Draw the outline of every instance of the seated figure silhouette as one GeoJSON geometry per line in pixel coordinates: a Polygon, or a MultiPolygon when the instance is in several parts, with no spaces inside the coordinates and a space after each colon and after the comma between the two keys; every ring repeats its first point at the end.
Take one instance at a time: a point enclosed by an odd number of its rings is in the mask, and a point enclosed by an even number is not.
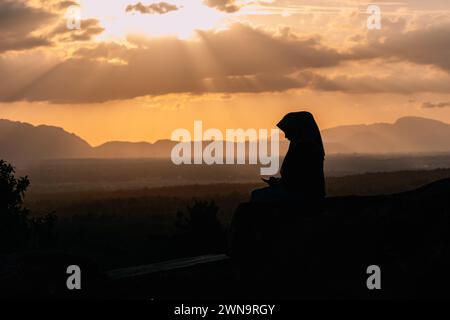
{"type": "Polygon", "coordinates": [[[270,179],[263,179],[269,186],[265,188],[254,190],[251,194],[251,202],[275,202],[288,203],[292,201],[298,201],[310,203],[323,200],[325,196],[325,185],[323,167],[324,158],[325,154],[320,131],[311,113],[303,111],[290,113],[284,116],[282,120],[276,126],[285,133],[285,136],[290,142],[289,148],[281,167],[280,172],[281,178],[270,177],[270,179]]]}

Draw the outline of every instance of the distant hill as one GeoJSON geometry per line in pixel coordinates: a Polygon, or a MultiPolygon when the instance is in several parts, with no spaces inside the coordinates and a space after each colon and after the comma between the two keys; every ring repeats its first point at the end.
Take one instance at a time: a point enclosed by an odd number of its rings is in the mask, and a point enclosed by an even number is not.
{"type": "MultiPolygon", "coordinates": [[[[86,141],[74,134],[57,127],[44,125],[36,126],[25,123],[6,120],[0,120],[0,158],[11,161],[17,165],[27,164],[44,159],[102,158],[167,158],[176,142],[168,140],[159,140],[154,143],[142,142],[129,142],[111,141],[96,147],[90,146],[86,141]]],[[[353,153],[379,154],[384,153],[409,153],[446,152],[450,151],[450,125],[439,121],[416,117],[405,117],[398,119],[394,124],[384,123],[379,123],[368,125],[359,125],[341,126],[323,130],[322,134],[327,154],[342,153],[346,154],[353,153]]],[[[281,155],[286,152],[288,145],[287,141],[281,141],[280,148],[281,155]]]]}
{"type": "MultiPolygon", "coordinates": [[[[321,131],[327,154],[341,153],[345,154],[354,153],[376,154],[391,153],[413,153],[450,152],[450,125],[436,120],[417,117],[402,117],[392,124],[386,123],[379,123],[367,125],[361,125],[339,126],[321,131]]],[[[161,140],[152,144],[144,142],[139,143],[123,142],[109,142],[97,147],[95,155],[99,157],[169,157],[172,147],[177,143],[169,140],[161,140]]],[[[288,144],[285,140],[280,142],[280,153],[284,154],[287,150],[288,144]]]]}
{"type": "Polygon", "coordinates": [[[173,147],[177,143],[169,140],[159,140],[154,143],[142,142],[130,142],[114,141],[105,143],[93,149],[95,157],[106,158],[165,158],[170,157],[170,154],[173,147]]]}
{"type": "Polygon", "coordinates": [[[323,130],[322,135],[323,139],[327,146],[331,146],[330,150],[327,148],[328,153],[415,153],[438,152],[446,152],[450,151],[450,125],[436,120],[417,117],[404,117],[399,119],[394,124],[383,123],[379,123],[368,125],[360,125],[340,126],[333,128],[323,130]]]}
{"type": "MultiPolygon", "coordinates": [[[[159,140],[154,143],[142,142],[130,142],[114,141],[105,143],[97,147],[93,148],[93,153],[94,157],[103,158],[166,158],[170,157],[173,147],[179,143],[179,142],[163,139],[165,140],[159,140]]],[[[280,143],[280,154],[285,154],[288,148],[288,142],[283,139],[280,143]]],[[[204,141],[203,144],[204,147],[210,143],[210,141],[204,141]]],[[[246,154],[248,154],[248,143],[246,143],[246,154]]],[[[191,147],[193,151],[193,146],[191,146],[191,147]]]]}
{"type": "Polygon", "coordinates": [[[88,157],[92,156],[92,147],[85,141],[74,134],[69,133],[58,127],[42,125],[38,126],[34,126],[26,123],[9,121],[0,119],[0,158],[12,161],[17,165],[26,164],[38,160],[52,158],[73,158],[88,157]]]}

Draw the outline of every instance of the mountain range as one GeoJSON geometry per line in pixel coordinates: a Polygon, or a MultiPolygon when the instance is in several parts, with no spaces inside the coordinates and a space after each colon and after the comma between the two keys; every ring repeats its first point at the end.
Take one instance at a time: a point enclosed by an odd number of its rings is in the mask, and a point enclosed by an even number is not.
{"type": "MultiPolygon", "coordinates": [[[[168,140],[159,140],[154,143],[113,141],[94,147],[81,138],[58,127],[44,125],[34,126],[30,124],[0,119],[0,157],[16,164],[26,164],[45,159],[105,158],[167,158],[176,142],[168,140]]],[[[431,119],[416,117],[404,117],[399,119],[394,123],[378,123],[367,125],[359,125],[339,126],[321,131],[327,154],[349,153],[377,154],[450,152],[450,124],[431,119]]],[[[282,140],[279,153],[284,154],[289,142],[282,140]]]]}
{"type": "Polygon", "coordinates": [[[450,151],[450,125],[440,121],[418,117],[401,117],[394,124],[386,123],[378,123],[367,125],[358,125],[340,126],[333,128],[322,130],[322,137],[327,146],[328,153],[363,153],[374,154],[387,153],[419,153],[446,152],[450,151]]]}

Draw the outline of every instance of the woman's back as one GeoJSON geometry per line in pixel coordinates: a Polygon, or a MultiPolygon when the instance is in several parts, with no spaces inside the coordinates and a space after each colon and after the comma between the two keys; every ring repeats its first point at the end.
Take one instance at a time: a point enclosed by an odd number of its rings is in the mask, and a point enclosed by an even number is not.
{"type": "Polygon", "coordinates": [[[310,143],[296,142],[291,142],[289,149],[284,160],[280,171],[282,187],[291,192],[298,192],[302,196],[315,199],[321,199],[325,197],[325,182],[323,170],[323,162],[324,160],[322,151],[315,145],[310,143]]]}

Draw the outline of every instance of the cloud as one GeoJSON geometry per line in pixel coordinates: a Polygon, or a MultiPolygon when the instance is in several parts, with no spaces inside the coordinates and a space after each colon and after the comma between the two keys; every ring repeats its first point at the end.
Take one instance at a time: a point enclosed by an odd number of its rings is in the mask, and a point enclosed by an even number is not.
{"type": "Polygon", "coordinates": [[[237,5],[235,0],[204,0],[205,5],[209,7],[217,9],[217,10],[229,13],[233,13],[239,11],[241,7],[237,5]]]}
{"type": "Polygon", "coordinates": [[[16,1],[4,0],[0,2],[0,52],[12,50],[23,50],[43,46],[50,45],[50,41],[41,36],[31,35],[35,31],[51,22],[55,17],[55,15],[44,10],[28,6],[25,1],[16,1]]]}
{"type": "MultiPolygon", "coordinates": [[[[403,31],[386,34],[381,38],[369,39],[365,44],[341,51],[325,46],[319,37],[313,36],[302,38],[290,32],[271,32],[237,23],[224,30],[216,31],[197,31],[197,39],[180,39],[168,37],[152,38],[129,36],[127,45],[110,42],[85,44],[69,58],[50,63],[48,69],[35,71],[28,79],[24,76],[17,82],[14,70],[24,69],[16,60],[0,60],[0,72],[7,82],[0,81],[0,101],[49,101],[55,103],[90,103],[178,93],[201,94],[213,92],[219,93],[269,92],[303,88],[309,88],[320,91],[336,91],[350,93],[380,93],[413,94],[419,92],[450,93],[449,39],[444,31],[449,27],[443,24],[428,27],[423,30],[403,31]]],[[[82,21],[83,29],[69,32],[61,25],[53,30],[50,38],[58,42],[88,40],[103,30],[96,19],[82,21]]]]}
{"type": "Polygon", "coordinates": [[[317,90],[324,91],[337,91],[356,94],[365,93],[383,93],[406,94],[413,94],[421,92],[446,93],[450,93],[450,76],[447,74],[441,74],[431,77],[424,75],[419,75],[415,77],[410,76],[410,72],[403,74],[395,74],[395,72],[389,75],[363,75],[353,76],[343,75],[331,76],[315,75],[311,82],[311,87],[317,90]]]}
{"type": "Polygon", "coordinates": [[[25,50],[43,46],[48,46],[52,43],[47,39],[40,37],[23,36],[25,37],[17,37],[19,38],[11,37],[4,37],[0,43],[0,52],[8,51],[13,50],[25,50]]]}
{"type": "Polygon", "coordinates": [[[100,24],[100,22],[96,19],[85,19],[80,21],[80,29],[75,29],[71,30],[67,28],[65,20],[61,21],[52,31],[48,36],[53,38],[56,42],[62,42],[89,41],[95,36],[103,32],[104,28],[100,24]]]}
{"type": "Polygon", "coordinates": [[[75,1],[67,0],[63,0],[59,2],[56,5],[59,10],[61,10],[69,8],[71,6],[76,6],[80,5],[75,1]]]}
{"type": "Polygon", "coordinates": [[[73,1],[46,1],[44,6],[40,8],[28,5],[28,2],[24,1],[0,0],[0,53],[8,51],[25,51],[33,48],[48,46],[46,47],[55,46],[61,42],[89,41],[92,37],[103,32],[104,28],[99,25],[99,21],[95,19],[86,19],[81,21],[82,27],[80,30],[69,30],[66,25],[65,10],[69,6],[77,4],[73,1]]]}
{"type": "Polygon", "coordinates": [[[450,73],[450,23],[441,23],[443,24],[432,25],[427,27],[405,32],[389,34],[370,40],[368,44],[363,45],[353,48],[352,58],[359,59],[364,59],[383,58],[388,59],[393,58],[418,64],[424,64],[433,65],[450,73]]]}
{"type": "MultiPolygon", "coordinates": [[[[57,103],[84,103],[133,98],[148,95],[153,96],[174,93],[188,93],[199,94],[211,92],[254,92],[279,91],[303,87],[309,83],[312,76],[308,69],[335,66],[341,62],[341,56],[335,50],[322,46],[317,39],[295,39],[276,35],[241,24],[235,24],[229,29],[217,32],[205,31],[199,33],[199,40],[182,40],[174,38],[142,38],[132,37],[128,39],[132,46],[128,46],[111,43],[104,43],[78,50],[72,58],[61,62],[50,69],[34,76],[26,85],[11,92],[3,92],[0,96],[1,101],[29,100],[34,101],[51,101],[57,103]],[[239,42],[239,53],[235,51],[239,42]]],[[[4,71],[0,62],[0,72],[4,71]]]]}
{"type": "Polygon", "coordinates": [[[423,102],[422,107],[423,108],[441,108],[450,107],[450,101],[446,101],[448,102],[423,102]]]}
{"type": "Polygon", "coordinates": [[[175,5],[164,2],[156,3],[148,5],[144,5],[140,2],[136,3],[138,4],[132,5],[128,5],[126,8],[126,12],[139,12],[142,14],[165,14],[174,11],[178,10],[180,8],[175,5]]]}

